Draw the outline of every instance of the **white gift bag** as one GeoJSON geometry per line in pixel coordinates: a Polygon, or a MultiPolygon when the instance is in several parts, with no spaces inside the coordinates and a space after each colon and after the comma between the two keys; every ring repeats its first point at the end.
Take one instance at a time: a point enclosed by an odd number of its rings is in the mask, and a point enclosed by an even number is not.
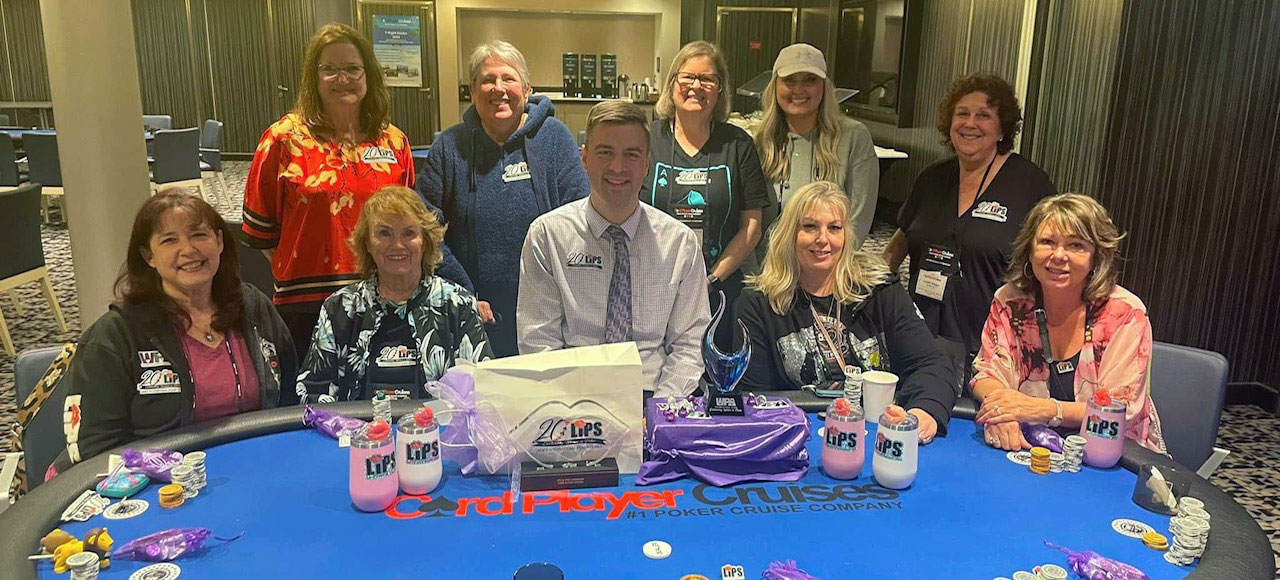
{"type": "Polygon", "coordinates": [[[519,447],[527,452],[520,458],[550,465],[573,461],[592,461],[607,457],[616,457],[620,473],[633,474],[638,471],[642,458],[642,404],[643,376],[641,359],[634,342],[576,348],[495,359],[478,363],[471,367],[478,400],[486,400],[498,410],[508,431],[519,447]]]}

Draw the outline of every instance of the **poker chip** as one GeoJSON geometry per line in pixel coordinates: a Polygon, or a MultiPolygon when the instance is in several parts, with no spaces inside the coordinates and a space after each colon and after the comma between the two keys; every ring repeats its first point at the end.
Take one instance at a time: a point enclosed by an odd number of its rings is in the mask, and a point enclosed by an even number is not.
{"type": "Polygon", "coordinates": [[[196,451],[184,455],[182,459],[182,466],[189,467],[191,470],[188,480],[197,491],[207,486],[207,475],[205,465],[206,453],[201,451],[196,451]]]}
{"type": "Polygon", "coordinates": [[[1085,445],[1087,441],[1085,438],[1079,435],[1070,435],[1063,440],[1063,454],[1062,471],[1071,473],[1080,472],[1083,461],[1083,454],[1085,445]]]}
{"type": "Polygon", "coordinates": [[[170,472],[173,483],[179,485],[183,490],[184,499],[191,499],[198,496],[197,477],[192,467],[184,464],[173,467],[170,472]]]}
{"type": "Polygon", "coordinates": [[[1041,580],[1035,575],[1026,571],[1018,571],[1013,574],[1013,580],[1041,580]]]}
{"type": "Polygon", "coordinates": [[[102,514],[105,518],[115,520],[132,518],[144,513],[148,509],[150,504],[146,500],[136,499],[130,499],[118,502],[108,507],[102,514]]]}
{"type": "Polygon", "coordinates": [[[1045,564],[1039,568],[1040,577],[1044,580],[1066,580],[1068,577],[1068,573],[1066,569],[1054,564],[1045,564]]]}
{"type": "Polygon", "coordinates": [[[1154,531],[1143,534],[1142,538],[1144,545],[1154,550],[1161,551],[1168,549],[1169,545],[1168,540],[1165,536],[1154,531]]]}
{"type": "Polygon", "coordinates": [[[1051,473],[1058,473],[1062,472],[1064,468],[1065,456],[1061,453],[1051,452],[1050,457],[1051,473]]]}
{"type": "Polygon", "coordinates": [[[1195,508],[1204,509],[1204,503],[1199,499],[1189,496],[1185,496],[1178,498],[1177,507],[1179,513],[1188,508],[1194,507],[1195,508]]]}
{"type": "Polygon", "coordinates": [[[687,575],[681,576],[680,580],[709,580],[709,578],[705,576],[698,574],[689,574],[687,575]]]}
{"type": "Polygon", "coordinates": [[[129,580],[173,580],[179,577],[181,572],[180,568],[176,565],[171,563],[158,563],[149,565],[134,572],[129,578],[129,580]]]}
{"type": "Polygon", "coordinates": [[[88,551],[82,551],[68,557],[65,562],[70,572],[70,580],[95,580],[98,576],[100,567],[99,564],[100,558],[96,553],[88,551]]]}
{"type": "Polygon", "coordinates": [[[384,392],[378,391],[375,395],[372,400],[373,413],[375,420],[381,420],[388,424],[392,422],[392,401],[390,397],[386,396],[384,392]]]}
{"type": "Polygon", "coordinates": [[[523,566],[514,573],[513,580],[564,580],[564,574],[562,570],[553,564],[547,563],[531,563],[523,566]]]}
{"type": "Polygon", "coordinates": [[[1031,456],[1030,452],[1024,450],[1022,451],[1010,451],[1006,453],[1006,458],[1013,463],[1024,466],[1029,466],[1031,463],[1031,456]]]}
{"type": "Polygon", "coordinates": [[[169,484],[161,487],[158,492],[160,506],[167,509],[179,507],[184,503],[185,497],[183,486],[176,484],[169,484]]]}
{"type": "Polygon", "coordinates": [[[1111,527],[1118,533],[1133,538],[1141,538],[1147,533],[1156,531],[1150,526],[1140,521],[1129,519],[1116,519],[1111,523],[1111,527]]]}
{"type": "Polygon", "coordinates": [[[672,549],[670,544],[664,541],[658,540],[652,540],[644,544],[643,548],[643,552],[645,556],[651,559],[666,559],[671,555],[672,549]]]}
{"type": "Polygon", "coordinates": [[[1051,450],[1041,447],[1033,447],[1030,452],[1031,460],[1029,465],[1032,472],[1041,475],[1050,473],[1051,469],[1051,450]]]}
{"type": "MultiPolygon", "coordinates": [[[[1206,546],[1210,528],[1209,520],[1195,515],[1188,515],[1184,514],[1171,518],[1169,531],[1173,536],[1173,541],[1168,545],[1168,550],[1164,555],[1165,560],[1176,565],[1183,566],[1191,565],[1195,560],[1203,555],[1206,546]]],[[[1208,514],[1201,508],[1190,505],[1181,512],[1201,513],[1208,514]]]]}

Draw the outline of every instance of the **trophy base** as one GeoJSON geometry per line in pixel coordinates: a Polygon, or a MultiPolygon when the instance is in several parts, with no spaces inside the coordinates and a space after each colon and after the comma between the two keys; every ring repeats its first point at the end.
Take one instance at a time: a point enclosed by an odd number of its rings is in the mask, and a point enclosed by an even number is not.
{"type": "Polygon", "coordinates": [[[742,395],[734,395],[714,394],[710,396],[707,406],[707,414],[711,416],[743,416],[745,412],[742,395]]]}
{"type": "Polygon", "coordinates": [[[569,462],[548,467],[532,461],[523,461],[521,467],[521,491],[538,491],[606,487],[616,487],[619,483],[619,473],[616,458],[608,457],[595,464],[584,462],[569,462]]]}

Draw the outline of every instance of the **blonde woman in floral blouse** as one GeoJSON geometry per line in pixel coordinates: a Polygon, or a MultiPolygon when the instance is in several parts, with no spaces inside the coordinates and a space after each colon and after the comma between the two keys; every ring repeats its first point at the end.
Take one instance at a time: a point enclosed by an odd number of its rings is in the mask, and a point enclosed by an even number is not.
{"type": "Polygon", "coordinates": [[[438,379],[459,358],[478,363],[493,357],[474,297],[463,287],[432,274],[442,259],[444,227],[411,188],[392,186],[375,193],[366,203],[350,242],[364,280],[339,290],[324,301],[296,386],[297,396],[305,402],[369,399],[380,392],[392,398],[427,398],[423,383],[438,379]]]}
{"type": "Polygon", "coordinates": [[[1139,298],[1116,283],[1118,246],[1123,237],[1101,205],[1083,194],[1063,194],[1045,198],[1032,209],[1018,234],[1005,285],[997,291],[982,333],[982,347],[974,365],[973,394],[982,404],[976,420],[983,425],[987,443],[1007,451],[1031,447],[1021,434],[1020,423],[1028,422],[1077,429],[1083,418],[1087,401],[1098,389],[1127,404],[1127,437],[1154,451],[1166,453],[1157,412],[1150,397],[1148,380],[1152,335],[1145,307],[1139,298]]]}
{"type": "Polygon", "coordinates": [[[361,279],[347,242],[364,204],[373,193],[386,185],[413,185],[414,173],[409,141],[404,133],[389,123],[389,95],[369,42],[350,26],[331,24],[323,26],[311,39],[306,50],[299,96],[295,108],[265,131],[256,150],[245,188],[242,226],[251,246],[268,252],[276,288],[274,301],[291,333],[300,357],[305,352],[322,302],[336,290],[361,279]]]}

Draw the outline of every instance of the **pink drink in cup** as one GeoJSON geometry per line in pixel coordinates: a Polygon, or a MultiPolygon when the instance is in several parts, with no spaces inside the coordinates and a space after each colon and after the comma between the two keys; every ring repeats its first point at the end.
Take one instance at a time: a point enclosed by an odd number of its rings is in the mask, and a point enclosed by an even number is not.
{"type": "Polygon", "coordinates": [[[350,446],[349,475],[349,489],[352,502],[360,511],[375,512],[384,510],[394,502],[398,492],[398,478],[396,472],[394,440],[390,427],[385,421],[375,420],[359,432],[353,435],[350,446]]]}
{"type": "Polygon", "coordinates": [[[1111,468],[1117,464],[1122,454],[1126,427],[1126,405],[1123,400],[1112,399],[1106,391],[1099,389],[1088,402],[1084,420],[1082,421],[1080,435],[1086,439],[1084,450],[1084,462],[1091,466],[1101,468],[1111,468]]]}
{"type": "Polygon", "coordinates": [[[866,430],[861,407],[844,398],[838,398],[828,408],[824,431],[824,441],[821,458],[822,468],[830,478],[842,480],[850,480],[858,478],[864,465],[866,430]]]}

